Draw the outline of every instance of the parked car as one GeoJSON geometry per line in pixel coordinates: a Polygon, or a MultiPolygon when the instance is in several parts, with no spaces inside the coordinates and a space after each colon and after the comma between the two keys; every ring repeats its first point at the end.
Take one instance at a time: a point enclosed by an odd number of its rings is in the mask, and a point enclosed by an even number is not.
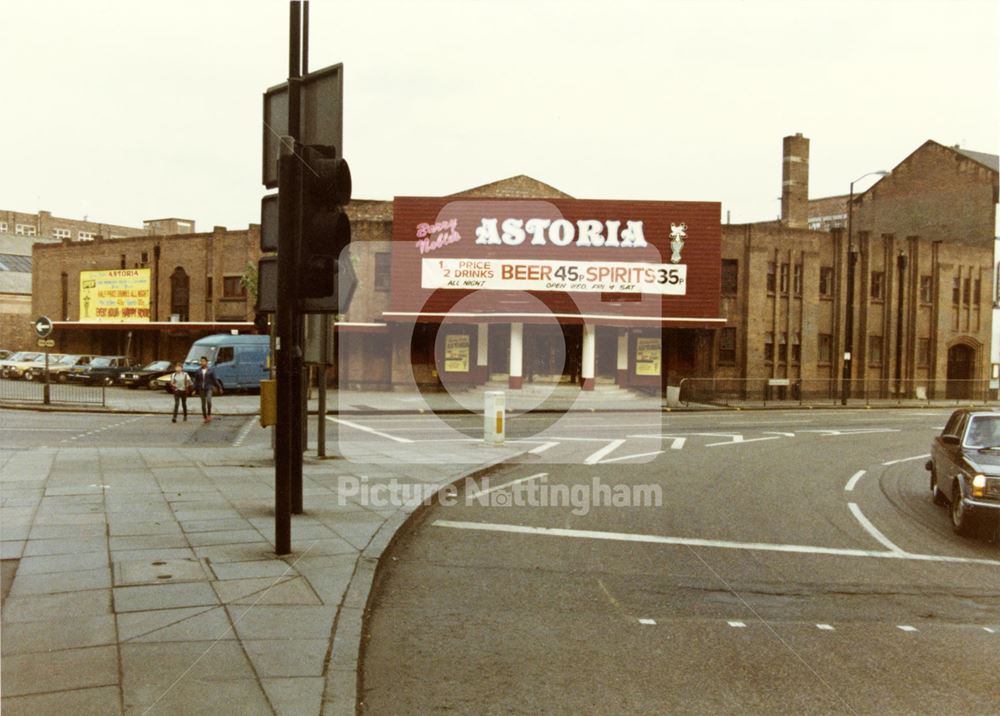
{"type": "Polygon", "coordinates": [[[87,367],[81,372],[72,372],[67,375],[68,381],[90,385],[112,385],[120,382],[123,373],[134,367],[130,359],[126,356],[97,356],[92,359],[87,367]]]}
{"type": "Polygon", "coordinates": [[[269,361],[269,337],[265,335],[233,334],[218,334],[199,339],[193,343],[184,362],[184,370],[192,374],[198,369],[200,357],[206,357],[216,376],[225,390],[244,389],[259,389],[260,381],[269,377],[268,367],[269,361]]]}
{"type": "MultiPolygon", "coordinates": [[[[50,355],[49,364],[49,382],[66,382],[68,374],[75,369],[87,366],[92,358],[90,355],[66,354],[55,360],[50,355]]],[[[25,380],[32,380],[45,381],[45,370],[44,359],[26,370],[23,376],[25,380]]]]}
{"type": "Polygon", "coordinates": [[[26,369],[39,360],[44,361],[45,354],[41,352],[35,352],[20,352],[1,362],[0,363],[0,376],[7,379],[20,379],[26,369]]]}
{"type": "Polygon", "coordinates": [[[939,436],[935,437],[931,447],[931,459],[925,464],[930,473],[930,486],[935,504],[948,505],[953,529],[958,534],[968,536],[974,534],[982,522],[1000,520],[1000,412],[963,408],[954,412],[939,436]]]}
{"type": "Polygon", "coordinates": [[[170,361],[159,360],[153,361],[140,368],[128,371],[122,374],[122,383],[126,386],[133,389],[143,387],[152,389],[156,387],[154,381],[159,377],[170,374],[173,370],[173,363],[170,361]]]}
{"type": "Polygon", "coordinates": [[[13,355],[13,352],[5,349],[0,349],[0,360],[4,360],[8,358],[12,355],[13,355]]]}

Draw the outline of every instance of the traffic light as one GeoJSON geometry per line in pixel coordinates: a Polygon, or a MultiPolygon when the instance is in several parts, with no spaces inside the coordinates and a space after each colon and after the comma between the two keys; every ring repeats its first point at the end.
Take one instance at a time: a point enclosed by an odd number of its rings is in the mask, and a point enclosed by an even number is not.
{"type": "Polygon", "coordinates": [[[321,145],[304,145],[301,151],[302,165],[302,223],[296,263],[297,267],[296,277],[299,297],[305,299],[334,297],[337,287],[337,260],[351,240],[350,221],[344,209],[351,197],[351,176],[347,162],[337,155],[336,147],[321,145]]]}

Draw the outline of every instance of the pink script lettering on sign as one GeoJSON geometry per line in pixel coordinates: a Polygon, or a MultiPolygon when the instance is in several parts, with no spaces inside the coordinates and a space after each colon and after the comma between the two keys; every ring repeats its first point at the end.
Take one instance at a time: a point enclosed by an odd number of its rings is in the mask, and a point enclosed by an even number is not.
{"type": "Polygon", "coordinates": [[[422,223],[418,224],[416,231],[417,240],[414,244],[421,254],[425,254],[447,245],[455,243],[462,239],[457,229],[457,218],[432,224],[422,223]]]}

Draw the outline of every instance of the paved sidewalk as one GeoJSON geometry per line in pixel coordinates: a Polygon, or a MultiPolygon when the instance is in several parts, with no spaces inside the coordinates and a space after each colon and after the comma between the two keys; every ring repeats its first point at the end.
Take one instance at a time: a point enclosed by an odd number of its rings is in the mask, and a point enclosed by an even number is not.
{"type": "Polygon", "coordinates": [[[273,467],[270,450],[238,448],[74,448],[0,452],[0,532],[3,560],[20,560],[2,610],[3,714],[231,713],[248,714],[354,714],[362,617],[379,556],[419,501],[419,495],[403,507],[374,510],[352,497],[342,480],[364,480],[366,485],[440,486],[517,454],[516,447],[492,448],[470,443],[450,445],[451,464],[441,466],[437,449],[429,445],[385,446],[367,465],[349,461],[306,459],[304,474],[305,515],[293,518],[293,554],[279,559],[273,553],[273,467]]]}

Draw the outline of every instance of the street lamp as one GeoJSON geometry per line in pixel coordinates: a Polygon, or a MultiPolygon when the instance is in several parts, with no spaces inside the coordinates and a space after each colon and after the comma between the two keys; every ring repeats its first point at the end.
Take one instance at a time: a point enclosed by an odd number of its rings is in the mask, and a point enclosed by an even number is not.
{"type": "Polygon", "coordinates": [[[841,404],[846,406],[850,392],[853,328],[854,294],[854,278],[857,253],[853,243],[853,208],[854,186],[860,180],[870,176],[887,176],[890,172],[883,170],[865,173],[850,183],[850,188],[848,206],[848,263],[847,286],[847,305],[845,321],[845,342],[842,381],[841,404]]]}

